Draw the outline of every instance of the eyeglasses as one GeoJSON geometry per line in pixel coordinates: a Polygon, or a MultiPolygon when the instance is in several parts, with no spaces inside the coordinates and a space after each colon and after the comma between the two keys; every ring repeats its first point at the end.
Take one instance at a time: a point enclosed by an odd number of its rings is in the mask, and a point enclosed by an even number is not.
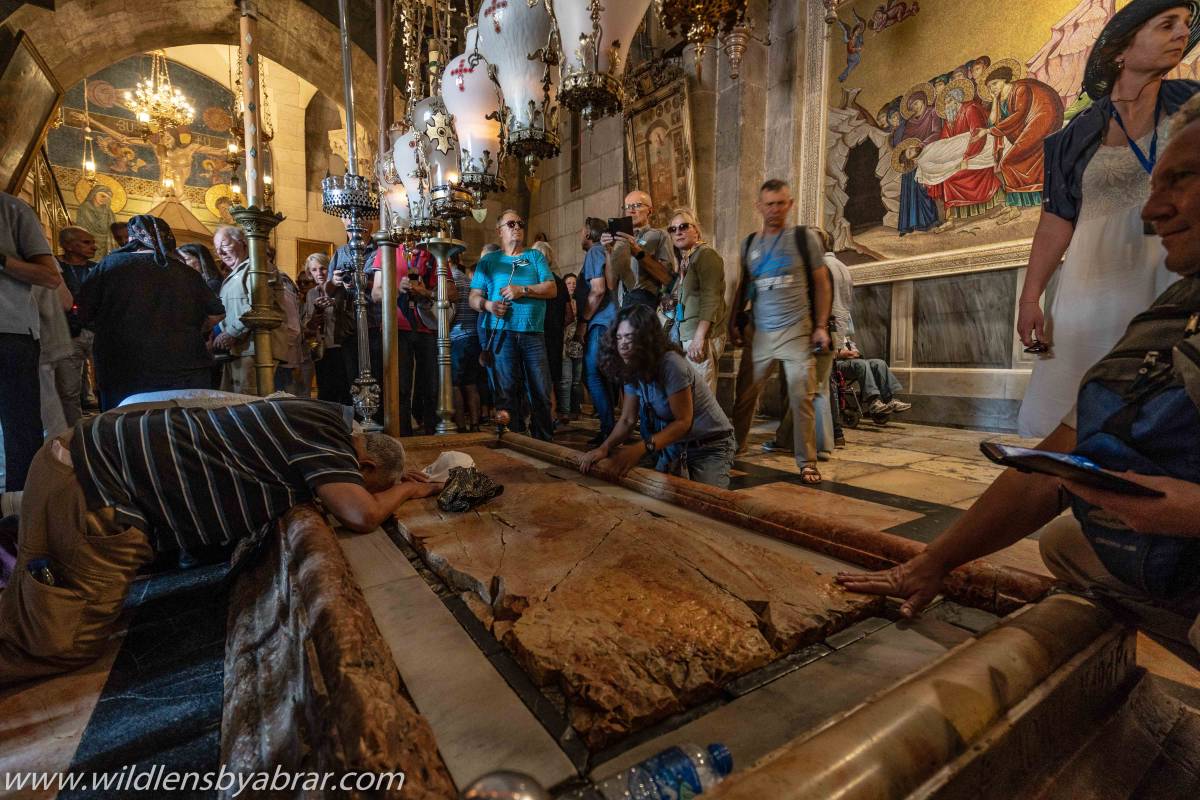
{"type": "Polygon", "coordinates": [[[623,208],[627,211],[635,211],[647,207],[645,203],[636,202],[634,203],[626,204],[623,208]]]}
{"type": "Polygon", "coordinates": [[[673,234],[684,231],[688,230],[692,227],[691,223],[683,222],[678,225],[669,226],[667,229],[668,233],[673,234]]]}
{"type": "Polygon", "coordinates": [[[515,219],[511,219],[500,223],[500,226],[507,226],[510,230],[515,229],[525,229],[525,224],[523,221],[515,219]]]}

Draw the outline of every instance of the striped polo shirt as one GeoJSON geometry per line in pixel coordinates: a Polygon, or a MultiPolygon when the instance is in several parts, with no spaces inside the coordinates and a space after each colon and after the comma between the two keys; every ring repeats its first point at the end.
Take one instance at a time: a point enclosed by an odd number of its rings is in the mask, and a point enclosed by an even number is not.
{"type": "Polygon", "coordinates": [[[219,408],[164,408],[105,413],[77,424],[70,446],[75,471],[91,510],[112,507],[119,521],[146,531],[159,551],[228,543],[259,532],[297,503],[313,498],[318,487],[327,483],[364,483],[352,443],[350,425],[341,406],[314,400],[275,399],[219,408]]]}

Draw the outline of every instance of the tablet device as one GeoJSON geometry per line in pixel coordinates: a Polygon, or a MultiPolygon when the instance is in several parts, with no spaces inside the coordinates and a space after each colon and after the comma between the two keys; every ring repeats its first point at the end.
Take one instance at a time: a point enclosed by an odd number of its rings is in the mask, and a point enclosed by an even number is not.
{"type": "Polygon", "coordinates": [[[608,232],[614,236],[618,233],[625,233],[633,237],[634,231],[633,220],[631,216],[623,216],[625,217],[611,218],[608,219],[608,232]]]}
{"type": "Polygon", "coordinates": [[[1082,456],[1044,451],[1006,445],[995,442],[981,442],[980,448],[984,455],[997,464],[1012,467],[1023,472],[1033,472],[1050,475],[1078,482],[1098,489],[1124,494],[1152,497],[1165,496],[1162,492],[1125,479],[1107,472],[1090,460],[1082,456]]]}

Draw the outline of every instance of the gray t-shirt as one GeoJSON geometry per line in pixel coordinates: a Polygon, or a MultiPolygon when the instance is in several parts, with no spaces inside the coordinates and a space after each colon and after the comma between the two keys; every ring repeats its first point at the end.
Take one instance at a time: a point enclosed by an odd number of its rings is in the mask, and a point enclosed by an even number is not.
{"type": "MultiPolygon", "coordinates": [[[[38,256],[53,254],[35,212],[26,203],[11,195],[0,191],[0,252],[27,262],[38,256]]],[[[40,327],[38,309],[31,296],[31,285],[12,276],[5,271],[0,271],[0,333],[21,334],[39,337],[40,327]]]]}
{"type": "MultiPolygon", "coordinates": [[[[614,269],[626,293],[640,288],[657,295],[661,290],[661,286],[642,266],[640,262],[632,257],[629,245],[623,240],[618,240],[613,247],[612,256],[614,269]]],[[[634,234],[639,244],[647,253],[672,271],[674,267],[674,252],[669,238],[664,230],[649,227],[635,230],[634,234]]]]}
{"type": "Polygon", "coordinates": [[[667,352],[660,364],[657,380],[625,385],[624,390],[627,394],[636,395],[641,403],[648,403],[658,418],[669,423],[675,419],[670,408],[669,397],[690,386],[693,394],[693,424],[682,441],[700,441],[724,432],[732,432],[733,427],[705,382],[697,379],[697,374],[688,364],[683,356],[673,350],[667,352]]]}
{"type": "Polygon", "coordinates": [[[836,338],[843,340],[853,332],[853,324],[851,314],[853,299],[853,281],[848,267],[832,253],[828,252],[824,256],[823,261],[830,271],[832,286],[832,301],[831,314],[836,322],[836,338]]]}
{"type": "MultiPolygon", "coordinates": [[[[756,328],[765,331],[785,330],[799,324],[812,327],[807,272],[804,259],[797,248],[797,237],[794,228],[786,228],[776,235],[766,236],[756,232],[751,240],[747,260],[749,275],[749,297],[752,301],[752,312],[756,328]]],[[[810,262],[815,268],[823,264],[823,251],[820,240],[812,230],[806,230],[805,240],[810,262]]]]}

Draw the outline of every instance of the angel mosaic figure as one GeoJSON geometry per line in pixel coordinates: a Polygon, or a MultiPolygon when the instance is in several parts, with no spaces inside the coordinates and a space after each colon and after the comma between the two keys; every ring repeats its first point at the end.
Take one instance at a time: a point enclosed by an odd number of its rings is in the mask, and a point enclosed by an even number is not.
{"type": "Polygon", "coordinates": [[[841,29],[847,52],[846,61],[846,67],[838,77],[839,82],[845,82],[851,73],[861,61],[866,27],[866,21],[858,15],[856,11],[852,11],[856,20],[853,29],[838,17],[834,17],[841,29]]]}

